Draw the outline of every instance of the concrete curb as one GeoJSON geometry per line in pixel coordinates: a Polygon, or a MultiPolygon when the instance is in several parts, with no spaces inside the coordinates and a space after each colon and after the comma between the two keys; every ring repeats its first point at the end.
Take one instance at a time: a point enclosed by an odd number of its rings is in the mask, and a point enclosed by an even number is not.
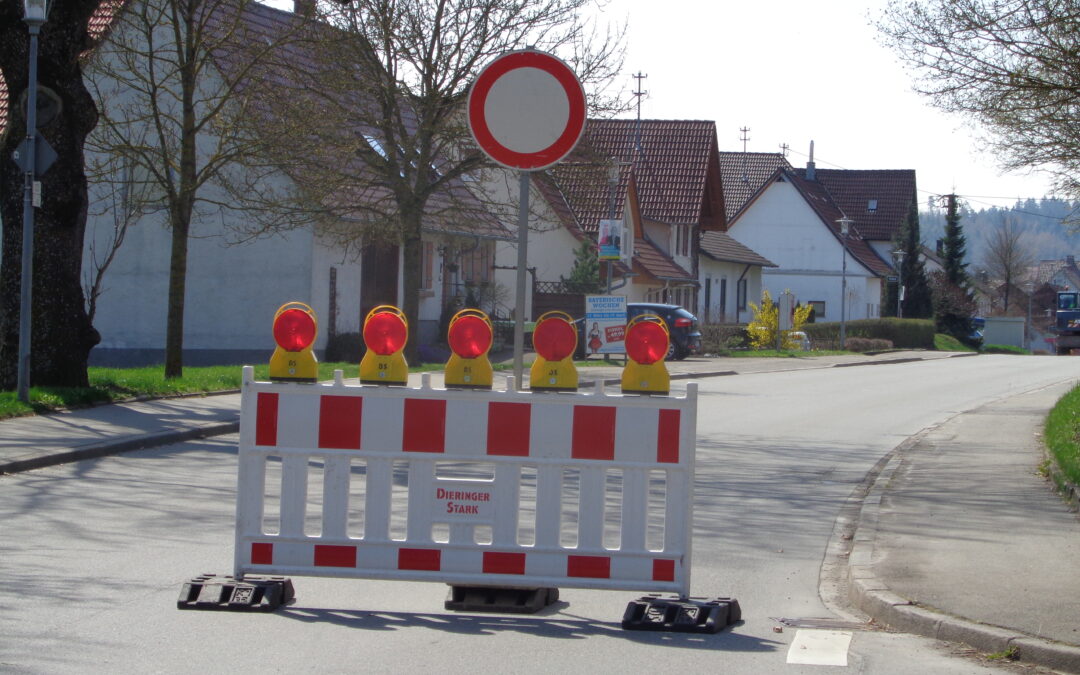
{"type": "Polygon", "coordinates": [[[931,607],[917,604],[891,591],[887,584],[875,574],[872,562],[882,496],[901,461],[902,450],[911,444],[907,442],[895,451],[895,455],[877,477],[861,508],[848,565],[848,602],[887,628],[949,642],[962,642],[986,654],[999,654],[1015,648],[1017,661],[1073,673],[1080,673],[1080,647],[1048,640],[1010,629],[982,623],[948,614],[931,607]]]}
{"type": "Polygon", "coordinates": [[[63,452],[0,464],[0,474],[11,474],[71,462],[97,458],[142,449],[237,432],[239,428],[239,420],[232,422],[224,422],[204,425],[189,429],[179,429],[169,430],[93,444],[63,452]]]}

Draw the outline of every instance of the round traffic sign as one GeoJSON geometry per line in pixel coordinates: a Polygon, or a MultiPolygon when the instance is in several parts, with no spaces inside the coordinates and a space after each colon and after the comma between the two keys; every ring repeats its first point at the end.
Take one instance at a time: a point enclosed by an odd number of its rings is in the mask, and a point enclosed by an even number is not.
{"type": "Polygon", "coordinates": [[[583,133],[586,117],[586,100],[581,84],[570,67],[554,55],[534,50],[525,50],[506,53],[495,59],[481,71],[469,92],[468,105],[468,120],[471,133],[482,150],[494,161],[509,168],[530,171],[539,170],[552,166],[571,152],[583,133]]]}

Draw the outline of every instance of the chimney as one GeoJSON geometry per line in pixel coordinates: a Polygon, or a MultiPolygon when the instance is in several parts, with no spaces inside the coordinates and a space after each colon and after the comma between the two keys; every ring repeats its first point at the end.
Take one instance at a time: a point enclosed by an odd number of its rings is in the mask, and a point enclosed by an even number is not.
{"type": "Polygon", "coordinates": [[[294,13],[298,15],[309,17],[313,16],[315,14],[316,2],[315,0],[294,0],[294,13]]]}
{"type": "Polygon", "coordinates": [[[806,179],[812,181],[816,181],[816,175],[814,159],[814,143],[813,139],[810,143],[809,159],[806,168],[806,179]]]}

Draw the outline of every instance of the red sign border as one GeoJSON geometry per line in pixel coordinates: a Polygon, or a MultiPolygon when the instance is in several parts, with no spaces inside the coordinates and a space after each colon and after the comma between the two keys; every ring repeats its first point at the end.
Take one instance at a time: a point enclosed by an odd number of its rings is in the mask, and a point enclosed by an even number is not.
{"type": "Polygon", "coordinates": [[[506,53],[494,60],[481,71],[470,90],[468,101],[468,120],[470,131],[481,149],[494,161],[509,168],[530,171],[542,170],[555,164],[571,152],[584,132],[587,108],[584,92],[575,74],[565,62],[550,54],[533,49],[506,53]],[[570,109],[566,127],[556,141],[546,148],[533,153],[520,153],[506,147],[496,140],[488,127],[484,112],[487,97],[496,81],[509,72],[521,68],[538,68],[555,77],[566,93],[570,109]]]}

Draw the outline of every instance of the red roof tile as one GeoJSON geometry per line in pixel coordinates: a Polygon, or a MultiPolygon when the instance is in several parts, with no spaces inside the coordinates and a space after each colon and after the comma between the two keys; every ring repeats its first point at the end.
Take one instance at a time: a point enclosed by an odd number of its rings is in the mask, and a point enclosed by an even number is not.
{"type": "Polygon", "coordinates": [[[725,232],[705,232],[700,241],[700,249],[702,253],[715,260],[722,262],[730,262],[742,264],[758,265],[765,267],[779,267],[776,264],[761,256],[749,248],[734,239],[725,232]]]}
{"type": "Polygon", "coordinates": [[[696,279],[648,240],[643,238],[635,238],[633,265],[635,271],[646,274],[660,281],[676,281],[697,284],[696,279]]]}
{"type": "MultiPolygon", "coordinates": [[[[855,170],[815,169],[815,180],[826,188],[834,201],[854,222],[861,235],[866,239],[878,241],[891,241],[899,234],[911,207],[917,198],[916,189],[916,175],[914,170],[855,170]]],[[[795,169],[798,176],[805,178],[806,169],[795,169]]]]}
{"type": "Polygon", "coordinates": [[[727,219],[729,223],[765,182],[780,168],[790,169],[791,166],[781,153],[740,152],[720,152],[719,157],[727,219]]]}

